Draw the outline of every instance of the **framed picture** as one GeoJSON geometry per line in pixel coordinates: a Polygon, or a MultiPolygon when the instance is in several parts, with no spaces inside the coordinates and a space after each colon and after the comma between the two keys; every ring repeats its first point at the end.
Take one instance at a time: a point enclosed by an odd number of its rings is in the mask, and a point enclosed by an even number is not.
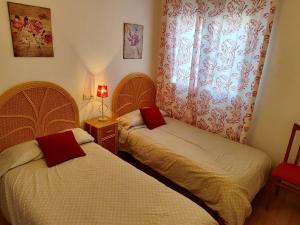
{"type": "Polygon", "coordinates": [[[126,59],[142,59],[143,43],[143,29],[144,29],[143,25],[139,25],[135,24],[125,23],[124,26],[124,37],[123,54],[123,58],[126,59]]]}
{"type": "Polygon", "coordinates": [[[49,8],[45,8],[27,5],[9,2],[8,3],[8,7],[10,23],[12,39],[14,54],[15,57],[54,57],[53,48],[53,38],[51,24],[51,13],[49,8]]]}

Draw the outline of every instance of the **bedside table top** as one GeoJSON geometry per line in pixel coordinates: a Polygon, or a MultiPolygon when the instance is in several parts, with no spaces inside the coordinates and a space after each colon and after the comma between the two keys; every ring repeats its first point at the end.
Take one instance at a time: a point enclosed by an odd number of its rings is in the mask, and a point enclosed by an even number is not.
{"type": "Polygon", "coordinates": [[[93,118],[85,121],[85,123],[96,128],[100,128],[115,124],[118,122],[117,120],[110,118],[108,120],[104,121],[100,121],[98,116],[97,118],[93,118]]]}

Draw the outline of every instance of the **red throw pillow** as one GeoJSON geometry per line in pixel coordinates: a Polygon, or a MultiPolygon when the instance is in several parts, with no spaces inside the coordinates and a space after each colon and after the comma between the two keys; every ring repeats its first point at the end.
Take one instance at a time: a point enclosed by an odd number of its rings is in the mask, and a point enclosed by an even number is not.
{"type": "Polygon", "coordinates": [[[145,122],[145,123],[149,129],[153,129],[162,125],[166,124],[166,123],[158,107],[154,106],[153,107],[149,107],[141,108],[140,111],[145,122]]]}
{"type": "Polygon", "coordinates": [[[46,136],[40,137],[36,139],[38,141],[39,145],[45,156],[47,163],[48,166],[51,167],[58,164],[74,158],[80,157],[86,155],[77,142],[74,136],[72,131],[65,131],[67,132],[58,133],[46,136]]]}

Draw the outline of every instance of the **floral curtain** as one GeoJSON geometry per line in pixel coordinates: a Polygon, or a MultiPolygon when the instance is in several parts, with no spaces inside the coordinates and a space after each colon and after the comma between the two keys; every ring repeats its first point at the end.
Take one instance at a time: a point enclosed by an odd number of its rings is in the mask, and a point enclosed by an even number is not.
{"type": "Polygon", "coordinates": [[[166,111],[173,117],[209,131],[240,142],[245,143],[253,111],[255,100],[268,46],[275,8],[272,0],[164,0],[162,31],[159,68],[157,80],[157,105],[166,111]]]}

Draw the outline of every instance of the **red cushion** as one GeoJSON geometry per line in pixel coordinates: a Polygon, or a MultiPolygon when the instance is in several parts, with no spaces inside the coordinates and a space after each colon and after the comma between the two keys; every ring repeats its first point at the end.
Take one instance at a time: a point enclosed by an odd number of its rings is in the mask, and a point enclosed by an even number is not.
{"type": "Polygon", "coordinates": [[[68,132],[58,133],[54,134],[37,138],[36,140],[38,141],[39,145],[45,156],[47,163],[48,166],[51,167],[58,164],[68,160],[86,155],[77,142],[74,136],[72,131],[66,131],[68,132]]]}
{"type": "Polygon", "coordinates": [[[140,111],[145,122],[145,123],[149,129],[153,129],[159,126],[166,124],[166,123],[158,107],[154,106],[153,107],[149,107],[141,108],[140,111]]]}
{"type": "Polygon", "coordinates": [[[294,185],[300,186],[300,166],[294,165],[296,164],[285,163],[281,163],[280,165],[275,168],[272,172],[272,177],[276,178],[277,179],[285,181],[294,185]]]}

